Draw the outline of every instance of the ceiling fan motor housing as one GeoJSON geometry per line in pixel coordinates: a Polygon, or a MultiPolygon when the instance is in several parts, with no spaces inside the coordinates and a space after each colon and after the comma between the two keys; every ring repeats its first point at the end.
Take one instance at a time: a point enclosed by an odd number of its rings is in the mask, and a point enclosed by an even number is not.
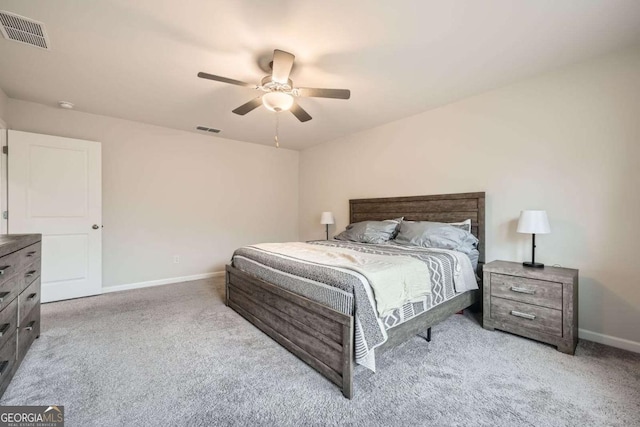
{"type": "Polygon", "coordinates": [[[266,75],[261,81],[261,86],[266,89],[268,89],[272,91],[289,92],[292,90],[293,86],[292,80],[288,78],[288,81],[286,85],[273,81],[271,75],[266,75]]]}

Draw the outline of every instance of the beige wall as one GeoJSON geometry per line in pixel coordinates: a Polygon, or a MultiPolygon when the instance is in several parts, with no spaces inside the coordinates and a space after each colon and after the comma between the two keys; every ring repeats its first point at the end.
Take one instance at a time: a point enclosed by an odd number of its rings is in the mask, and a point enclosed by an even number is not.
{"type": "Polygon", "coordinates": [[[632,49],[558,71],[321,145],[302,152],[300,160],[300,239],[324,238],[324,227],[318,224],[321,211],[334,211],[339,230],[348,222],[348,199],[353,198],[487,191],[487,260],[500,259],[522,261],[530,257],[530,237],[515,232],[517,218],[521,209],[547,209],[553,234],[538,237],[538,261],[580,269],[580,325],[583,337],[596,340],[599,336],[588,331],[620,338],[615,344],[629,347],[640,344],[640,227],[637,222],[640,206],[640,49],[632,49]]]}
{"type": "Polygon", "coordinates": [[[222,270],[236,247],[256,242],[297,240],[298,233],[298,152],[201,135],[133,122],[10,99],[7,123],[11,129],[98,141],[102,143],[103,181],[103,287],[193,275],[222,270]],[[172,262],[176,253],[182,259],[178,265],[172,262]]]}

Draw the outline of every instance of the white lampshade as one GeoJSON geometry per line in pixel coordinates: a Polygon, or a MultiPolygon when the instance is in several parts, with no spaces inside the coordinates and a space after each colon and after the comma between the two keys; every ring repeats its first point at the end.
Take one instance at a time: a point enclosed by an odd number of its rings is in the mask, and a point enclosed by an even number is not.
{"type": "Polygon", "coordinates": [[[323,212],[322,211],[320,224],[326,225],[330,224],[334,224],[334,217],[332,212],[323,212]]]}
{"type": "Polygon", "coordinates": [[[546,211],[542,210],[525,210],[521,212],[518,224],[517,231],[518,233],[539,234],[546,234],[550,233],[550,227],[546,211]]]}
{"type": "Polygon", "coordinates": [[[288,110],[292,107],[294,100],[292,96],[286,93],[280,92],[269,92],[262,96],[262,102],[264,106],[268,109],[272,111],[277,112],[288,110]]]}

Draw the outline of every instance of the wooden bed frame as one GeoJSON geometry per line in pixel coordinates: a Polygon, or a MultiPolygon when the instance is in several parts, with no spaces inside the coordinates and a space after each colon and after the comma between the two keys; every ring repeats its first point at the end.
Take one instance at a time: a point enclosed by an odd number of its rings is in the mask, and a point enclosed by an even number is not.
{"type": "MultiPolygon", "coordinates": [[[[349,399],[353,397],[354,347],[354,318],[255,277],[227,264],[226,271],[226,304],[287,349],[341,388],[343,395],[349,399]]],[[[379,220],[403,217],[407,220],[419,220],[443,222],[459,222],[470,218],[472,222],[472,233],[479,238],[479,270],[484,262],[485,248],[485,192],[440,195],[350,200],[350,223],[368,220],[379,220]]],[[[404,342],[457,312],[472,305],[480,300],[481,291],[470,291],[461,294],[387,331],[389,340],[375,349],[377,355],[404,342]]]]}

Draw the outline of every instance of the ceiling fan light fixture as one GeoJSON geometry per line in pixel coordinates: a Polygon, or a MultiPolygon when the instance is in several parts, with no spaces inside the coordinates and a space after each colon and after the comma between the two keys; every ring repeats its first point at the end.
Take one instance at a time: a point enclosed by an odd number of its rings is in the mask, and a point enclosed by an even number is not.
{"type": "Polygon", "coordinates": [[[265,107],[271,111],[276,112],[284,111],[289,110],[292,106],[294,102],[293,96],[289,94],[281,92],[270,92],[265,94],[262,98],[262,102],[265,107]]]}

